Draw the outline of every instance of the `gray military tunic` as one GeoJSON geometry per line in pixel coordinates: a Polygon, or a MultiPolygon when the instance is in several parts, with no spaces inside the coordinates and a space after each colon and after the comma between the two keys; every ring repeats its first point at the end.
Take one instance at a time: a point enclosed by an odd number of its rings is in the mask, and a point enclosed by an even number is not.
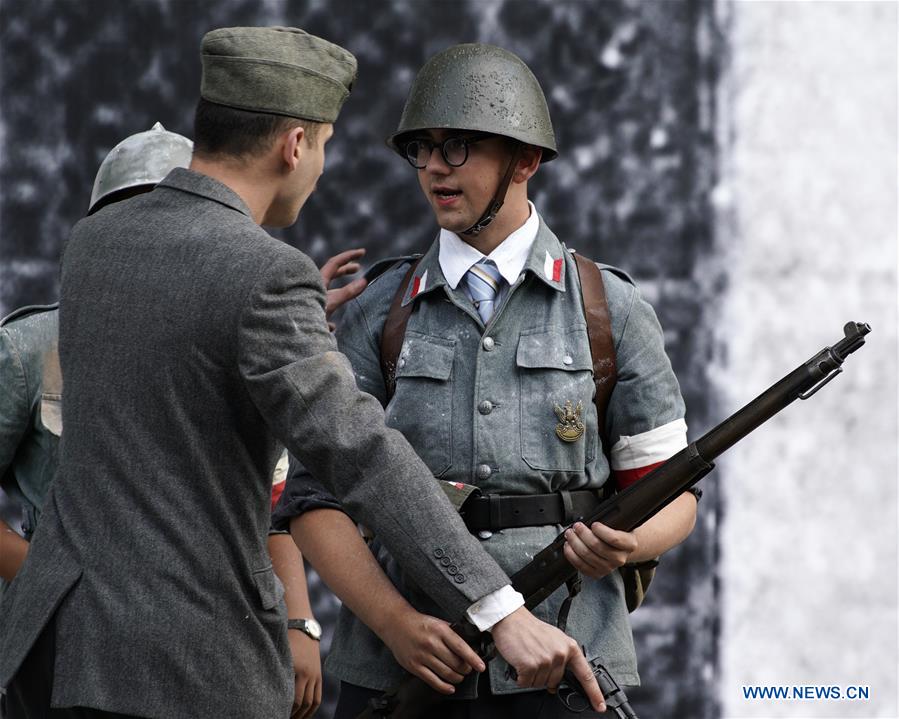
{"type": "MultiPolygon", "coordinates": [[[[21,532],[29,540],[37,525],[45,498],[56,472],[61,424],[61,376],[58,365],[58,305],[22,307],[0,321],[0,486],[22,515],[21,532]]],[[[8,583],[0,578],[0,597],[6,590],[8,583]]],[[[5,697],[0,697],[0,715],[2,715],[5,697]]],[[[0,613],[0,625],[5,620],[0,613]]]]}
{"type": "MultiPolygon", "coordinates": [[[[397,365],[395,393],[386,408],[387,423],[403,433],[437,478],[477,485],[484,494],[529,494],[602,487],[611,473],[598,441],[591,358],[575,261],[542,220],[522,274],[485,328],[462,285],[452,291],[441,272],[436,241],[421,260],[403,301],[414,305],[397,365]],[[563,442],[556,434],[558,419],[554,407],[581,403],[585,433],[575,442],[563,442]]],[[[603,272],[617,356],[618,380],[607,410],[608,434],[613,445],[622,436],[638,435],[684,417],[684,406],[654,311],[624,274],[606,267],[603,272]]],[[[574,600],[568,620],[568,633],[586,647],[589,658],[599,657],[621,684],[639,684],[634,649],[620,575],[616,572],[601,580],[586,579],[582,593],[574,600]]],[[[353,365],[359,387],[386,402],[380,362],[380,338],[387,311],[409,264],[403,264],[385,273],[348,307],[339,335],[340,346],[353,365]]],[[[326,669],[347,682],[374,689],[387,689],[400,678],[402,671],[387,648],[345,607],[341,612],[326,669]]],[[[560,525],[503,530],[482,543],[508,574],[513,573],[558,535],[560,525]]],[[[283,525],[295,514],[319,507],[340,507],[299,468],[291,477],[275,520],[283,525]]],[[[421,611],[451,619],[429,600],[376,538],[371,550],[402,593],[421,611]]],[[[499,659],[490,664],[491,685],[495,693],[525,692],[505,677],[506,664],[499,659]]],[[[554,624],[567,592],[563,587],[535,610],[537,617],[554,624]]],[[[455,696],[472,696],[472,682],[468,682],[455,696]]],[[[440,558],[452,568],[453,556],[440,558]]]]}
{"type": "Polygon", "coordinates": [[[0,484],[24,512],[23,531],[27,539],[35,529],[43,502],[56,470],[59,435],[61,430],[60,397],[52,388],[43,389],[44,358],[49,354],[55,357],[58,335],[58,312],[55,305],[22,308],[0,322],[0,442],[0,484]]]}

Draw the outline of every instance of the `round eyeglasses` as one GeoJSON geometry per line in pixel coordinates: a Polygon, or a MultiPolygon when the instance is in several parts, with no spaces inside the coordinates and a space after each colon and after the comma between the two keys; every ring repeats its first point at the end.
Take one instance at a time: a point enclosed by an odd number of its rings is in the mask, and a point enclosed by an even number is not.
{"type": "Polygon", "coordinates": [[[420,170],[425,168],[434,149],[438,147],[444,160],[450,167],[459,167],[467,161],[469,153],[469,146],[481,141],[495,137],[495,135],[486,134],[475,136],[456,136],[450,137],[441,142],[435,142],[425,138],[412,139],[405,144],[404,149],[405,157],[413,167],[420,170]]]}

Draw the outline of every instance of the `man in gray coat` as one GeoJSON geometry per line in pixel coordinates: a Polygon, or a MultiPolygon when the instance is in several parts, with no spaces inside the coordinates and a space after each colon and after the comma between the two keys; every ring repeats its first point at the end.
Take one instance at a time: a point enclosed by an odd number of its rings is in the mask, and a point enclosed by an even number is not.
{"type": "MultiPolygon", "coordinates": [[[[9,688],[10,716],[101,717],[112,713],[144,717],[287,717],[293,693],[281,587],[266,554],[271,473],[283,442],[385,542],[449,616],[458,616],[508,585],[508,577],[469,534],[402,435],[386,427],[379,403],[357,389],[346,359],[338,353],[324,318],[325,296],[318,270],[307,256],[270,237],[259,225],[290,226],[319,179],[332,126],[355,78],[356,60],[342,48],[292,28],[230,28],[209,32],[203,39],[203,84],[195,122],[195,152],[190,169],[176,169],[152,192],[106,208],[75,226],[61,271],[60,355],[67,389],[60,466],[25,564],[0,604],[0,685],[9,688]],[[36,675],[49,678],[43,687],[28,681],[36,675]],[[454,557],[452,575],[439,560],[454,557]]],[[[524,676],[557,678],[566,664],[585,682],[596,706],[603,701],[575,642],[520,608],[490,624],[498,649],[524,676]]],[[[468,667],[482,668],[478,658],[467,655],[468,667]]]]}

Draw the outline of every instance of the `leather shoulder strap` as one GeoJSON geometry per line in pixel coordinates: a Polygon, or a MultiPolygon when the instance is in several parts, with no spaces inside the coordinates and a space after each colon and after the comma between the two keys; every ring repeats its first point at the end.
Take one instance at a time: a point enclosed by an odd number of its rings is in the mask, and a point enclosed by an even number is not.
{"type": "Polygon", "coordinates": [[[0,326],[3,326],[11,322],[36,313],[57,310],[60,305],[57,303],[43,305],[31,305],[18,308],[0,320],[0,326]]]}
{"type": "Polygon", "coordinates": [[[421,252],[409,255],[395,256],[383,259],[376,262],[365,271],[364,276],[369,285],[389,271],[400,264],[410,262],[414,262],[422,257],[421,252]]]}
{"type": "Polygon", "coordinates": [[[610,450],[605,421],[609,400],[617,379],[617,366],[608,305],[601,272],[594,262],[578,254],[574,254],[580,282],[582,298],[592,358],[595,385],[596,389],[594,400],[597,412],[598,428],[604,453],[608,456],[610,450]]]}
{"type": "Polygon", "coordinates": [[[381,368],[386,390],[387,402],[394,395],[396,381],[396,365],[403,343],[407,323],[413,307],[412,302],[402,307],[402,302],[409,284],[420,261],[420,256],[411,265],[399,286],[389,309],[382,331],[380,350],[381,368]]]}

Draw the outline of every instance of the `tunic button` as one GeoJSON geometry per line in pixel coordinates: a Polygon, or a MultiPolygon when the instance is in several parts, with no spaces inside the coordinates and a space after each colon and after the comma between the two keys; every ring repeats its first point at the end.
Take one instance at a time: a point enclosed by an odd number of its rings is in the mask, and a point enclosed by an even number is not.
{"type": "Polygon", "coordinates": [[[478,406],[478,410],[482,415],[486,415],[491,413],[493,408],[493,404],[488,400],[483,400],[478,406]]]}
{"type": "Polygon", "coordinates": [[[495,348],[495,343],[492,337],[488,337],[490,336],[484,338],[482,342],[483,347],[486,351],[490,351],[495,348]]]}
{"type": "Polygon", "coordinates": [[[484,480],[490,477],[492,473],[492,470],[490,466],[486,464],[478,465],[476,472],[478,479],[484,480]]]}
{"type": "Polygon", "coordinates": [[[571,365],[573,362],[573,358],[569,355],[565,355],[562,359],[563,364],[567,365],[571,365]]]}
{"type": "Polygon", "coordinates": [[[402,368],[405,366],[406,362],[406,360],[404,359],[400,359],[398,363],[398,367],[401,368],[402,368]]]}
{"type": "MultiPolygon", "coordinates": [[[[482,540],[486,540],[490,539],[493,535],[492,531],[486,530],[482,530],[477,533],[478,538],[482,540]]],[[[477,609],[473,609],[473,611],[478,611],[477,609]]]]}

